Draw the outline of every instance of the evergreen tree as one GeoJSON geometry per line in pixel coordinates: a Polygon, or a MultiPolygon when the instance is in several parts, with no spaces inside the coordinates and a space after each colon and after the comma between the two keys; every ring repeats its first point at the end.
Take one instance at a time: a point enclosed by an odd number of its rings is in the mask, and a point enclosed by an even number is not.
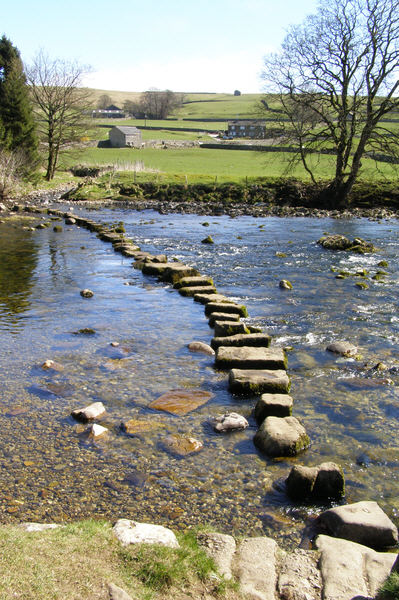
{"type": "Polygon", "coordinates": [[[38,161],[38,142],[35,130],[35,124],[32,106],[29,95],[29,90],[24,72],[22,63],[18,49],[3,35],[0,41],[0,149],[16,153],[24,157],[23,175],[29,175],[36,168],[38,161]]]}

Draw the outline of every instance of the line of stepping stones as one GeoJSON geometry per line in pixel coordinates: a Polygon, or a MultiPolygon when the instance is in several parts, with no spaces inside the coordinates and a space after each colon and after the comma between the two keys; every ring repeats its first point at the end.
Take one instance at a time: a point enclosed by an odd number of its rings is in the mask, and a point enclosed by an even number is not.
{"type": "MultiPolygon", "coordinates": [[[[356,596],[371,598],[391,570],[399,571],[399,560],[396,554],[373,551],[370,547],[381,549],[394,546],[398,541],[398,531],[376,502],[360,502],[330,509],[319,515],[319,531],[330,535],[319,535],[315,542],[316,550],[298,550],[288,554],[279,548],[274,540],[264,537],[243,539],[237,547],[234,538],[221,534],[204,534],[200,541],[215,560],[221,574],[229,579],[234,573],[247,597],[259,600],[320,600],[349,600],[356,596]]],[[[239,320],[247,315],[246,307],[218,294],[211,278],[200,275],[196,269],[178,262],[169,263],[164,255],[154,256],[141,250],[132,241],[120,234],[93,221],[57,210],[26,207],[29,211],[49,214],[63,218],[67,224],[75,224],[96,232],[99,238],[112,244],[115,250],[135,259],[134,266],[147,275],[157,276],[160,281],[171,283],[181,294],[205,305],[205,313],[215,331],[209,350],[215,353],[215,365],[217,369],[229,370],[229,388],[232,393],[244,396],[261,395],[255,407],[255,417],[260,426],[254,438],[256,446],[270,456],[294,456],[309,446],[309,439],[303,427],[292,415],[293,400],[289,394],[290,382],[286,371],[287,363],[283,350],[270,348],[270,336],[239,320]]],[[[294,466],[286,482],[287,491],[293,498],[334,497],[343,495],[344,484],[341,470],[331,462],[314,467],[294,466]]],[[[153,529],[144,540],[138,523],[122,519],[115,525],[115,533],[123,525],[134,532],[132,540],[121,539],[122,543],[148,542],[165,543],[154,539],[153,529]]],[[[96,403],[85,409],[74,411],[76,418],[89,421],[96,418],[96,403]]],[[[125,593],[110,584],[110,599],[126,598],[125,593]]],[[[223,418],[214,425],[217,430],[224,431],[223,418]]],[[[82,290],[81,295],[90,297],[93,293],[89,290],[82,290]]],[[[143,529],[160,527],[142,523],[143,529]]],[[[201,348],[202,342],[195,342],[197,349],[201,348]]]]}

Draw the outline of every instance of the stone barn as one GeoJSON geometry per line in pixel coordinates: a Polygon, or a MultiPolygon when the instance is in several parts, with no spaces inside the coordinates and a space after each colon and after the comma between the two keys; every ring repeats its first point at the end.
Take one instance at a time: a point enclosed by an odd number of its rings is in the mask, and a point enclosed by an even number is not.
{"type": "Polygon", "coordinates": [[[124,147],[140,147],[142,142],[142,138],[141,131],[137,128],[133,126],[114,126],[109,132],[109,139],[111,147],[123,148],[124,147]]]}

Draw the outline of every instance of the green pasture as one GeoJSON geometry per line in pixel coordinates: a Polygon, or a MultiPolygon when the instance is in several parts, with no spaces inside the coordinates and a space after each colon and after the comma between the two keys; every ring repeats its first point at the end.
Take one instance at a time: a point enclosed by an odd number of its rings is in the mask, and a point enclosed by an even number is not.
{"type": "MultiPolygon", "coordinates": [[[[168,180],[175,175],[187,178],[188,184],[217,178],[218,181],[238,181],[247,178],[291,176],[306,181],[310,179],[301,164],[295,164],[291,170],[287,170],[287,160],[292,159],[293,155],[280,152],[268,152],[195,148],[177,149],[156,149],[150,148],[138,149],[124,148],[120,149],[112,148],[86,148],[72,155],[68,153],[62,154],[62,166],[66,169],[73,165],[79,164],[102,165],[115,165],[122,170],[129,165],[133,166],[135,162],[143,162],[145,169],[152,172],[151,177],[161,177],[168,180]]],[[[373,160],[364,159],[362,177],[370,181],[377,181],[384,178],[391,179],[397,178],[397,170],[387,163],[378,163],[377,169],[373,160]]],[[[311,159],[314,165],[317,176],[324,179],[332,178],[334,169],[334,157],[326,155],[313,155],[311,159]]],[[[148,175],[139,174],[140,177],[148,175]]]]}

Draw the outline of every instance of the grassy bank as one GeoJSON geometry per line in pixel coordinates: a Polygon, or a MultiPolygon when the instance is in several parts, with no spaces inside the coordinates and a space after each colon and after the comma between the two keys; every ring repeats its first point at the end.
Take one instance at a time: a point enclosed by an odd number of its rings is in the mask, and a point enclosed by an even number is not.
{"type": "Polygon", "coordinates": [[[120,587],[137,600],[198,598],[207,593],[209,598],[223,598],[234,600],[239,597],[233,584],[227,584],[221,577],[217,576],[214,563],[197,544],[195,532],[189,532],[178,535],[180,549],[172,549],[161,546],[152,546],[144,544],[122,547],[113,534],[111,524],[101,521],[87,520],[56,529],[39,532],[28,532],[17,526],[1,526],[0,545],[0,598],[7,598],[45,600],[97,600],[108,598],[108,584],[112,583],[120,587]]]}

